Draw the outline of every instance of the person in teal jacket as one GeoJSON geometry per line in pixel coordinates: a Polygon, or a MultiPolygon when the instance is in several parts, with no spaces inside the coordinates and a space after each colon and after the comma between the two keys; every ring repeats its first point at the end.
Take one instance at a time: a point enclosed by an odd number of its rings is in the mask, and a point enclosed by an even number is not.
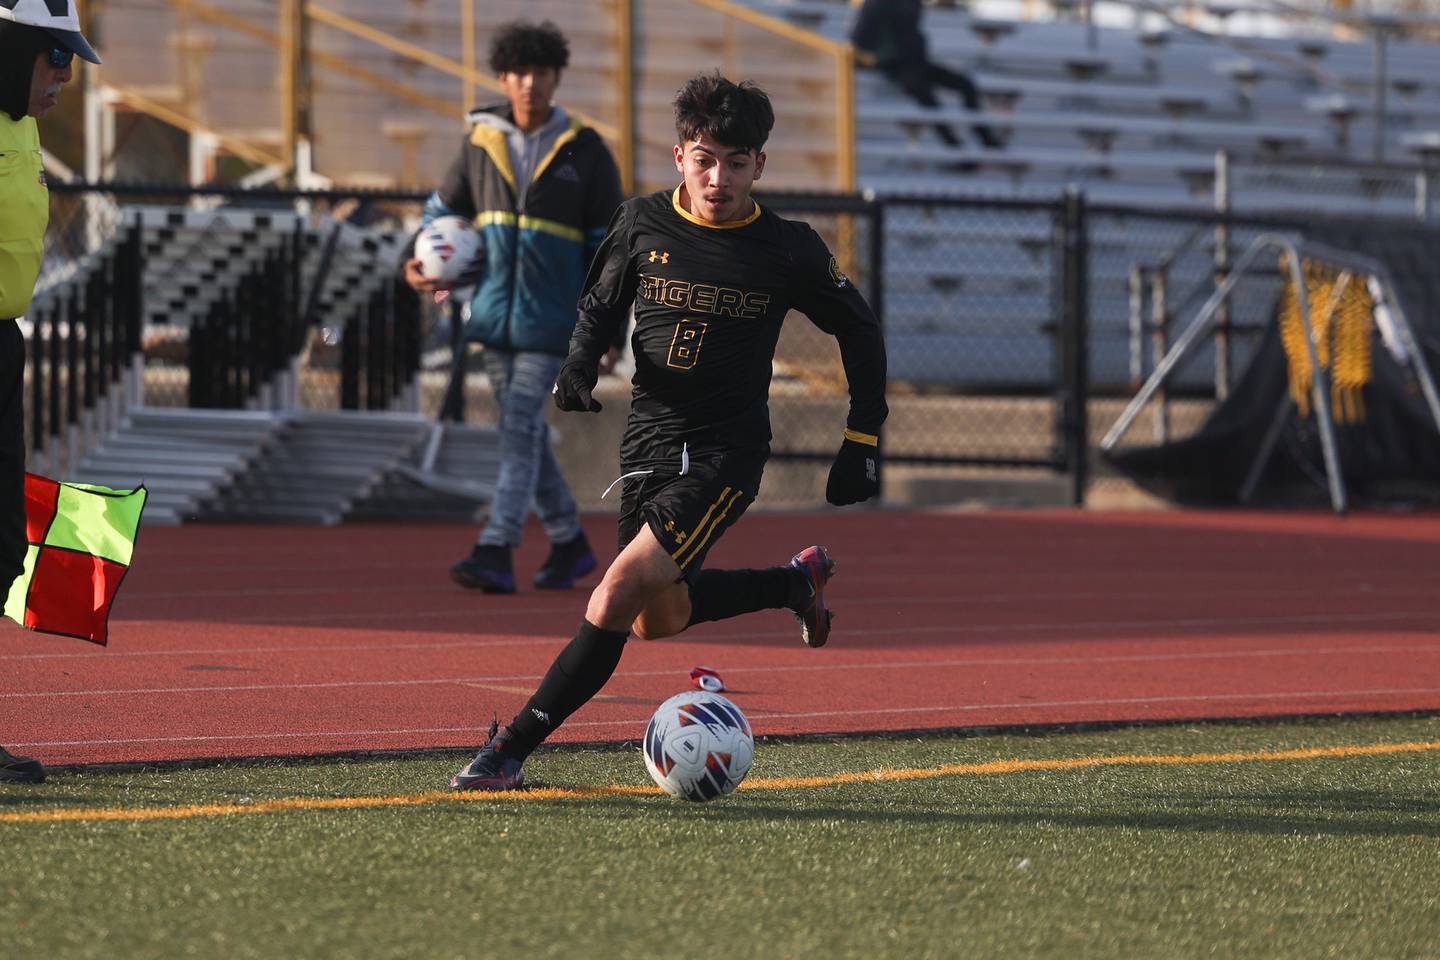
{"type": "MultiPolygon", "coordinates": [[[[99,64],[98,56],[80,31],[73,0],[0,0],[0,608],[15,578],[22,572],[27,549],[24,491],[25,450],[23,399],[25,342],[17,320],[28,311],[39,272],[50,210],[36,122],[56,104],[61,87],[72,79],[72,62],[75,54],[99,64]]],[[[43,782],[46,776],[40,760],[13,755],[0,746],[0,782],[43,782]]]]}
{"type": "MultiPolygon", "coordinates": [[[[524,521],[533,504],[551,544],[551,552],[532,582],[539,589],[566,589],[595,569],[596,559],[581,528],[578,509],[549,445],[546,419],[549,398],[577,318],[577,303],[586,271],[623,196],[618,167],[600,136],[583,118],[552,101],[568,59],[568,43],[555,24],[516,21],[496,32],[489,60],[508,101],[470,112],[471,130],[444,179],[426,202],[422,226],[440,216],[457,215],[472,221],[483,237],[483,263],[468,310],[465,339],[485,345],[482,359],[500,410],[501,467],[487,520],[470,555],[451,567],[451,578],[463,586],[505,595],[516,591],[511,552],[520,542],[524,521]]],[[[418,258],[405,262],[406,281],[419,292],[437,289],[421,272],[418,258]]]]}

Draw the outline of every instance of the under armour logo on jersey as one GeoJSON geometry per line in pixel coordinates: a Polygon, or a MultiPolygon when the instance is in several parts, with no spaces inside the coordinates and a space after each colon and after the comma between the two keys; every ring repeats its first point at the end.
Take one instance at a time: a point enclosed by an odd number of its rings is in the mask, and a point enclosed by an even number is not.
{"type": "Polygon", "coordinates": [[[656,262],[657,260],[663,264],[668,264],[668,260],[670,255],[668,251],[660,252],[653,250],[649,252],[648,261],[652,263],[656,262]]]}
{"type": "Polygon", "coordinates": [[[555,177],[560,180],[564,180],[572,182],[580,182],[581,178],[577,169],[571,164],[566,163],[556,169],[555,173],[555,177]]]}

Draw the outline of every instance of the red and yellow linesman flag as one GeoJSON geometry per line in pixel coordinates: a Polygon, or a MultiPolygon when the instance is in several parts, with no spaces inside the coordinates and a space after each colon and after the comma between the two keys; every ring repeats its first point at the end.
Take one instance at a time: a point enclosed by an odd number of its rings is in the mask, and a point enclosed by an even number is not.
{"type": "Polygon", "coordinates": [[[25,488],[28,547],[23,571],[13,582],[4,606],[4,615],[33,630],[84,639],[102,645],[107,644],[109,614],[113,600],[130,565],[136,534],[147,495],[143,486],[133,490],[114,490],[100,486],[65,483],[26,473],[25,488]]]}

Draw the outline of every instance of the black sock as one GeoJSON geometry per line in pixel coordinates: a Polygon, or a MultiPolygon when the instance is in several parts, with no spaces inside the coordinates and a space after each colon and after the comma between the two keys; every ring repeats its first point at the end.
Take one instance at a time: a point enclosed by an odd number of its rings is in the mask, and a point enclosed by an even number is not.
{"type": "Polygon", "coordinates": [[[791,601],[798,576],[794,568],[786,566],[760,569],[718,570],[701,570],[690,589],[692,612],[688,626],[701,622],[716,621],[760,610],[787,607],[791,601]]]}
{"type": "Polygon", "coordinates": [[[523,759],[572,714],[598,693],[614,672],[620,659],[629,632],[604,630],[585,620],[575,637],[560,653],[552,664],[532,697],[509,725],[503,739],[506,753],[523,759]]]}

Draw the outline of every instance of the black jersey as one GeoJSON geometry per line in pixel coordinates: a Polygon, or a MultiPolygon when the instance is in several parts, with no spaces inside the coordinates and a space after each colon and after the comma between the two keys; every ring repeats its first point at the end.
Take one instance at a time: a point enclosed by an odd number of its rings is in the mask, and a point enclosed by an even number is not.
{"type": "Polygon", "coordinates": [[[752,450],[764,458],[771,436],[767,403],[774,355],[784,317],[793,307],[838,340],[851,397],[847,428],[877,435],[888,413],[885,399],[886,357],[880,325],[864,299],[840,271],[826,244],[807,223],[783,219],[758,205],[745,220],[715,226],[694,217],[681,206],[679,187],[624,202],[617,211],[587,276],[568,358],[594,365],[614,341],[633,302],[636,323],[632,341],[635,363],[631,412],[620,453],[624,470],[641,469],[677,462],[684,444],[692,454],[752,450]]]}

